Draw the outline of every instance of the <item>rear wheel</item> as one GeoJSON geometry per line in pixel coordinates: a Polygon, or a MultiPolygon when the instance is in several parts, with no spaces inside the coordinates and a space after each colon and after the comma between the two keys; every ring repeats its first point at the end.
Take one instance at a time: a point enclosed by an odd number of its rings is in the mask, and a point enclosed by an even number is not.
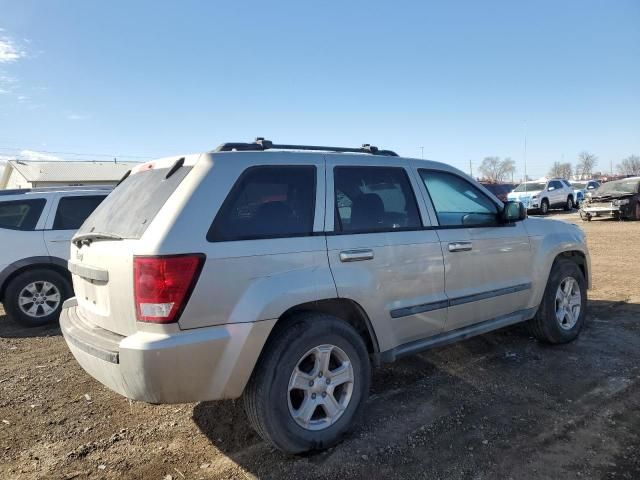
{"type": "Polygon", "coordinates": [[[72,289],[67,279],[57,272],[52,270],[39,268],[23,272],[10,281],[5,292],[4,306],[9,317],[26,327],[35,327],[58,321],[63,302],[72,295],[72,289]]]}
{"type": "Polygon", "coordinates": [[[537,339],[553,344],[566,343],[575,339],[579,334],[583,326],[587,307],[587,298],[586,281],[580,269],[576,263],[567,259],[561,259],[554,262],[543,298],[535,317],[529,321],[529,330],[537,339]]]}
{"type": "Polygon", "coordinates": [[[573,197],[569,196],[567,199],[565,207],[566,212],[567,211],[572,211],[574,207],[573,197]]]}
{"type": "Polygon", "coordinates": [[[368,396],[371,372],[366,347],[360,335],[348,324],[332,316],[316,313],[306,313],[298,316],[277,332],[268,342],[244,394],[245,409],[250,422],[254,428],[264,440],[286,453],[299,453],[311,450],[327,448],[337,443],[358,417],[368,396]]]}

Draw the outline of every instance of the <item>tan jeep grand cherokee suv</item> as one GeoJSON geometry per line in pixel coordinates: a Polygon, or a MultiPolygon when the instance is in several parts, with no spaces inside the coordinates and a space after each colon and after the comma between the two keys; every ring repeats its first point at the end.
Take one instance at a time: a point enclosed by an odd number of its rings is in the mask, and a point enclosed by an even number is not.
{"type": "Polygon", "coordinates": [[[213,152],[159,160],[136,167],[92,214],[74,237],[70,263],[76,297],[66,302],[60,319],[64,336],[77,361],[95,378],[128,398],[154,403],[175,403],[243,397],[248,417],[261,437],[287,453],[325,448],[337,442],[363,409],[370,385],[371,366],[520,322],[528,322],[535,337],[550,343],[571,342],[579,333],[585,320],[590,261],[583,233],[576,226],[551,220],[527,218],[521,203],[502,203],[475,181],[447,164],[404,158],[368,145],[358,149],[279,145],[260,139],[253,143],[223,144],[213,152]]]}

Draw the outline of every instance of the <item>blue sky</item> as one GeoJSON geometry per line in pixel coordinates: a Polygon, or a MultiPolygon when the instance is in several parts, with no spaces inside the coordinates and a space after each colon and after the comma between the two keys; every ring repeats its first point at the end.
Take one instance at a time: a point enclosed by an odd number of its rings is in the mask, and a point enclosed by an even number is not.
{"type": "Polygon", "coordinates": [[[207,150],[224,141],[245,141],[259,135],[281,142],[352,146],[367,142],[419,158],[424,146],[424,157],[446,162],[467,170],[470,159],[476,168],[486,155],[512,156],[522,174],[524,134],[528,139],[528,173],[544,175],[554,160],[574,161],[581,149],[597,154],[602,169],[633,153],[640,154],[640,3],[636,0],[594,1],[309,2],[101,1],[61,0],[0,0],[0,155],[33,158],[46,154],[64,158],[105,159],[97,153],[128,159],[207,150]]]}

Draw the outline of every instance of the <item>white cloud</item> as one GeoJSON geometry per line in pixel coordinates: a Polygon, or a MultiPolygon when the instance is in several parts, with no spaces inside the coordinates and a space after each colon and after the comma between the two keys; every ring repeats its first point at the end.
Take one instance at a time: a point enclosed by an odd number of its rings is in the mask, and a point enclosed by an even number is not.
{"type": "Polygon", "coordinates": [[[25,56],[25,52],[18,46],[9,38],[5,36],[0,37],[0,63],[9,63],[17,61],[25,56]]]}
{"type": "Polygon", "coordinates": [[[0,94],[10,94],[14,93],[16,83],[17,83],[16,79],[7,75],[0,73],[0,94]]]}
{"type": "Polygon", "coordinates": [[[91,118],[91,115],[88,114],[74,113],[73,112],[68,114],[66,118],[69,120],[75,121],[86,120],[91,118]]]}
{"type": "Polygon", "coordinates": [[[18,158],[25,160],[44,160],[51,161],[62,160],[61,158],[54,155],[49,154],[41,152],[30,150],[23,150],[18,154],[18,158]]]}

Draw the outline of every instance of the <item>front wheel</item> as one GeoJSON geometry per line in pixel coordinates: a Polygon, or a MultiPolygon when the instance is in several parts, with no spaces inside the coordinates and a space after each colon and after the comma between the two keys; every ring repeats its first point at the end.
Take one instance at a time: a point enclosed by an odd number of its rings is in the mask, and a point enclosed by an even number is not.
{"type": "Polygon", "coordinates": [[[579,334],[584,324],[587,308],[587,296],[586,281],[582,272],[576,263],[567,259],[560,259],[555,262],[552,268],[544,294],[543,298],[535,317],[529,321],[529,330],[537,339],[553,344],[566,343],[575,339],[579,334]]]}
{"type": "Polygon", "coordinates": [[[72,295],[72,287],[66,278],[56,271],[41,268],[37,268],[32,270],[28,270],[18,275],[10,281],[5,292],[4,306],[9,317],[25,327],[35,327],[58,321],[63,302],[72,295]]]}
{"type": "Polygon", "coordinates": [[[250,423],[263,439],[282,451],[295,454],[311,450],[328,448],[338,442],[359,416],[368,395],[371,372],[367,350],[363,340],[354,328],[345,322],[329,315],[305,312],[283,326],[269,340],[244,393],[244,405],[250,423]]]}
{"type": "Polygon", "coordinates": [[[542,215],[547,215],[549,212],[549,203],[547,199],[543,199],[540,206],[540,211],[542,215]]]}

